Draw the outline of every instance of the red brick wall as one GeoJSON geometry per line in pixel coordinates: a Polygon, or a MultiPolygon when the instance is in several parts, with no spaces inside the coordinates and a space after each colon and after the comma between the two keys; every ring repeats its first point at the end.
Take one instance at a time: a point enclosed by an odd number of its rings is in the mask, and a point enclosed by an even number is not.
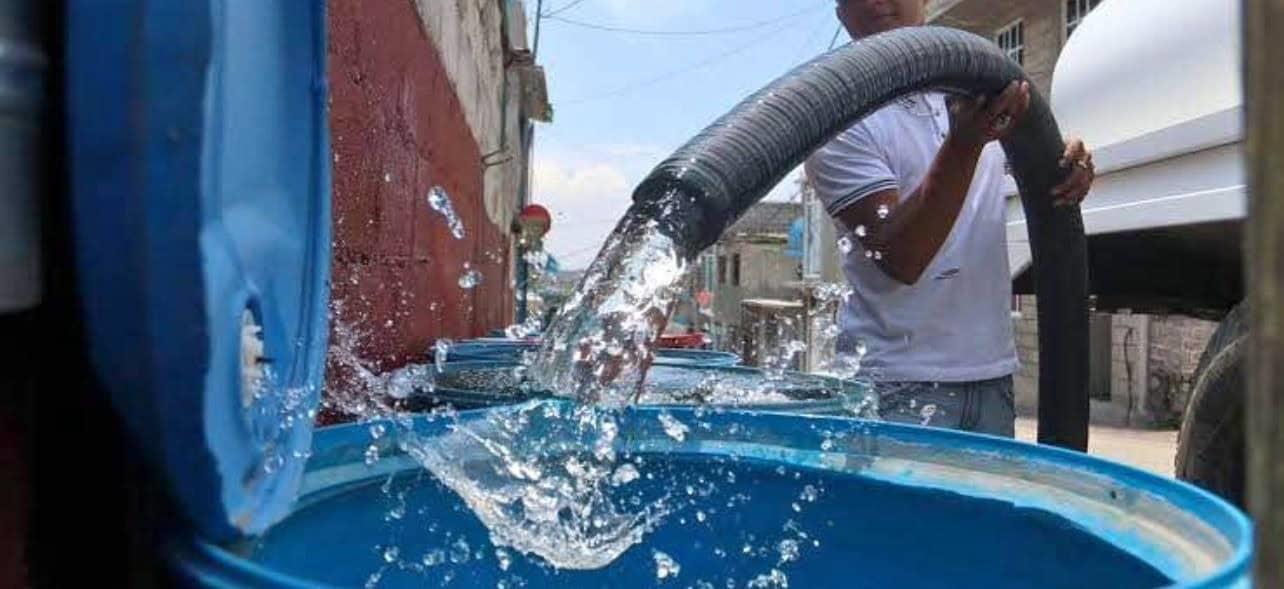
{"type": "Polygon", "coordinates": [[[426,36],[411,0],[330,0],[329,5],[329,70],[334,168],[334,218],[333,297],[341,306],[332,321],[350,325],[365,336],[359,350],[360,357],[385,369],[419,358],[436,337],[473,337],[511,322],[513,302],[508,273],[508,231],[490,223],[484,210],[481,154],[436,49],[426,36]],[[468,233],[464,240],[455,240],[442,217],[427,205],[425,194],[435,184],[447,189],[468,233]],[[483,273],[482,285],[470,291],[457,287],[466,260],[483,273]]]}

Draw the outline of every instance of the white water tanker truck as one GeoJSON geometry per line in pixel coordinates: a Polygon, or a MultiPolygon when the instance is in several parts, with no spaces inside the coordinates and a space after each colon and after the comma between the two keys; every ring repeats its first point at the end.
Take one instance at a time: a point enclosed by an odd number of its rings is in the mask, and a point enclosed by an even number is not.
{"type": "MultiPolygon", "coordinates": [[[[1246,208],[1239,2],[1228,0],[1117,0],[1103,3],[1070,37],[1055,69],[1051,97],[1054,112],[1065,134],[1082,137],[1094,150],[1098,179],[1082,209],[1089,254],[1089,288],[1099,312],[1131,311],[1158,314],[1179,314],[1220,321],[1198,364],[1182,422],[1176,464],[1177,475],[1244,505],[1244,365],[1246,323],[1242,240],[1246,208]]],[[[1018,200],[1011,201],[1008,233],[1015,292],[1030,293],[1032,283],[1024,217],[1018,200]]]]}

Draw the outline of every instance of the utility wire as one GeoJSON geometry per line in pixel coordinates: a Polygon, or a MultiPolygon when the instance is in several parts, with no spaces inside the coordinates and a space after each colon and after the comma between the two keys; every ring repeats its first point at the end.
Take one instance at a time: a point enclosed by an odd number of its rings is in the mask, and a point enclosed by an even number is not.
{"type": "Polygon", "coordinates": [[[669,37],[701,36],[731,34],[760,29],[819,10],[821,6],[815,6],[803,10],[766,20],[728,27],[699,30],[670,30],[638,29],[576,20],[549,14],[548,20],[589,29],[607,32],[638,35],[669,37]]]}
{"type": "Polygon", "coordinates": [[[555,16],[572,8],[584,2],[586,0],[573,0],[559,8],[550,11],[541,15],[546,18],[555,16]]]}
{"type": "Polygon", "coordinates": [[[762,46],[764,40],[791,28],[790,26],[783,26],[761,37],[757,37],[747,43],[733,47],[727,51],[719,53],[677,69],[649,78],[625,85],[600,94],[586,96],[560,102],[561,105],[572,105],[620,96],[654,85],[708,66],[719,61],[747,51],[753,48],[762,46]]]}
{"type": "Polygon", "coordinates": [[[826,15],[811,32],[804,38],[804,42],[800,46],[796,53],[796,56],[793,61],[797,62],[807,57],[808,49],[812,44],[816,37],[823,29],[825,24],[830,18],[826,15]]]}
{"type": "Polygon", "coordinates": [[[835,46],[839,37],[839,36],[843,29],[841,23],[836,29],[827,50],[832,50],[835,46]]]}

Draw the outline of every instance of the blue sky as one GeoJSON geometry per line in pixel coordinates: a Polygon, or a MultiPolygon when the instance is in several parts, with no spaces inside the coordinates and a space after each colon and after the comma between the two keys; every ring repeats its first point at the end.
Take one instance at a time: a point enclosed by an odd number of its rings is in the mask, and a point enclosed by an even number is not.
{"type": "MultiPolygon", "coordinates": [[[[555,14],[542,22],[538,61],[545,67],[555,122],[537,125],[534,155],[533,200],[550,208],[555,219],[545,245],[565,269],[581,268],[591,261],[603,239],[627,207],[632,189],[657,162],[746,96],[798,64],[826,50],[838,27],[830,0],[544,0],[544,12],[555,14]],[[742,29],[734,32],[696,35],[648,35],[598,30],[558,19],[598,26],[656,31],[698,31],[742,29]]],[[[767,198],[783,200],[796,191],[791,176],[767,198]]],[[[533,25],[536,0],[526,0],[533,25]]]]}

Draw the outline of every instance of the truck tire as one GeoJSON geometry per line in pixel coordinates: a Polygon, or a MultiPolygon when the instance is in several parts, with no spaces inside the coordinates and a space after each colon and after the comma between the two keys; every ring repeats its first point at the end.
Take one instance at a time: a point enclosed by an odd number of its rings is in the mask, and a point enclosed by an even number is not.
{"type": "Polygon", "coordinates": [[[1223,318],[1211,336],[1202,353],[1194,373],[1194,381],[1196,384],[1215,356],[1231,343],[1247,333],[1248,315],[1246,300],[1236,305],[1223,318]]]}
{"type": "Polygon", "coordinates": [[[1242,316],[1232,312],[1210,341],[1201,360],[1179,434],[1175,464],[1177,477],[1215,493],[1242,508],[1245,504],[1245,406],[1247,334],[1242,316]],[[1239,318],[1238,326],[1229,322],[1234,316],[1239,318]],[[1216,337],[1237,333],[1238,337],[1216,337]]]}

